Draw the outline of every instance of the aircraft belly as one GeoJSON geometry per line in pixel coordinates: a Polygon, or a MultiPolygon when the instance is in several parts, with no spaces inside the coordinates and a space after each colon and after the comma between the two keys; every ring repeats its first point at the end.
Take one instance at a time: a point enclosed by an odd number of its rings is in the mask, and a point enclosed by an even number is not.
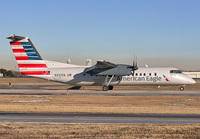
{"type": "MultiPolygon", "coordinates": [[[[94,82],[86,82],[82,81],[76,84],[77,85],[81,85],[90,86],[95,85],[94,82]]],[[[96,85],[98,85],[97,83],[96,85]]]]}

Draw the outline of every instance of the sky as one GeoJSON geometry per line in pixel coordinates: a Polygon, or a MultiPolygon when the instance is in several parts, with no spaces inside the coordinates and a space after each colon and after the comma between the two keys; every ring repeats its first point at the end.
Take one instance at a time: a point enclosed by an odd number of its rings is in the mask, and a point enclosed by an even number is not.
{"type": "Polygon", "coordinates": [[[13,34],[21,36],[28,36],[36,47],[43,59],[52,61],[65,62],[70,59],[73,64],[85,65],[85,59],[92,59],[92,63],[95,64],[97,60],[106,60],[118,64],[132,64],[134,56],[137,55],[138,66],[143,66],[146,64],[149,66],[171,66],[183,70],[200,70],[200,1],[198,0],[31,0],[0,0],[0,68],[18,70],[17,65],[8,40],[5,38],[13,34]]]}

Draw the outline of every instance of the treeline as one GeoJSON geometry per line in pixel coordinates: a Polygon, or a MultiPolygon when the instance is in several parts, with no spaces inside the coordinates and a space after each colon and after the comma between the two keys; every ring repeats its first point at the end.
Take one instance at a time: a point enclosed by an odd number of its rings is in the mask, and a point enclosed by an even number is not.
{"type": "Polygon", "coordinates": [[[0,74],[1,72],[5,78],[7,76],[10,77],[15,77],[15,76],[12,71],[8,70],[8,71],[5,69],[1,68],[0,70],[0,74]]]}

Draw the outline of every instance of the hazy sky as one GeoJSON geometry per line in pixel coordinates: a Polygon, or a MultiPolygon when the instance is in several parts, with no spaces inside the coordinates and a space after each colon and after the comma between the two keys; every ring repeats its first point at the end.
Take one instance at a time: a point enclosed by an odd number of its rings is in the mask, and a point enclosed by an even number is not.
{"type": "Polygon", "coordinates": [[[16,63],[9,42],[6,37],[14,34],[22,36],[28,36],[36,47],[43,59],[66,62],[69,57],[73,64],[79,64],[84,65],[87,58],[91,58],[94,65],[97,60],[107,60],[111,62],[118,63],[132,64],[133,56],[137,54],[139,67],[147,64],[150,66],[171,66],[186,70],[200,70],[200,0],[31,0],[0,0],[0,7],[0,68],[16,69],[16,63]]]}

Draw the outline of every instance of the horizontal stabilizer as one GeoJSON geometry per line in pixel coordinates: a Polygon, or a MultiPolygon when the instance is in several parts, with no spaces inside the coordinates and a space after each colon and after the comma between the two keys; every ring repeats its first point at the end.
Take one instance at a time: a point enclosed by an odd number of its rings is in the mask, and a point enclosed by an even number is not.
{"type": "Polygon", "coordinates": [[[27,39],[28,41],[28,37],[15,36],[15,34],[12,35],[6,38],[9,39],[10,39],[14,41],[19,41],[20,40],[27,39]]]}

